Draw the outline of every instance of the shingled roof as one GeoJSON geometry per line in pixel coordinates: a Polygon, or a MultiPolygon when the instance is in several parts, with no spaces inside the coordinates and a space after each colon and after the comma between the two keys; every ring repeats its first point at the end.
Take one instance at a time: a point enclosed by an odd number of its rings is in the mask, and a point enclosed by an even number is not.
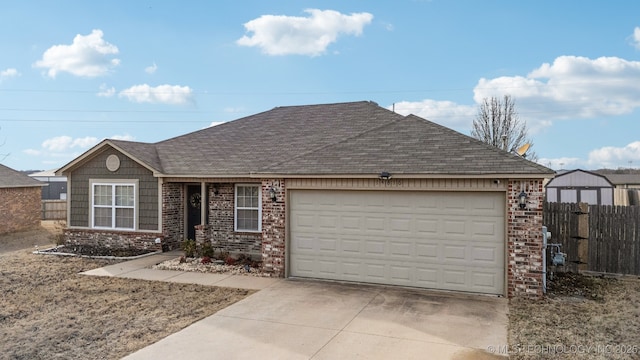
{"type": "Polygon", "coordinates": [[[429,175],[550,175],[552,170],[518,156],[503,151],[472,138],[414,115],[404,116],[383,108],[372,102],[363,101],[347,103],[278,107],[271,110],[153,144],[108,140],[109,143],[125,152],[163,176],[253,176],[274,174],[283,175],[374,175],[384,171],[396,174],[429,175]]]}
{"type": "Polygon", "coordinates": [[[34,179],[18,171],[12,169],[4,165],[0,164],[0,188],[13,188],[26,187],[47,186],[44,183],[34,179]]]}

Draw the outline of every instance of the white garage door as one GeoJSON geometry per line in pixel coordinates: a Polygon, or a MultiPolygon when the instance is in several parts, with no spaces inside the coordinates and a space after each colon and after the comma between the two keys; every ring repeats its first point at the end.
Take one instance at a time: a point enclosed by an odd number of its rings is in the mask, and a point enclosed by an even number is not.
{"type": "Polygon", "coordinates": [[[289,276],[397,285],[494,294],[503,294],[505,274],[504,266],[504,233],[505,199],[503,193],[485,192],[436,192],[291,190],[290,195],[290,225],[289,276]]]}

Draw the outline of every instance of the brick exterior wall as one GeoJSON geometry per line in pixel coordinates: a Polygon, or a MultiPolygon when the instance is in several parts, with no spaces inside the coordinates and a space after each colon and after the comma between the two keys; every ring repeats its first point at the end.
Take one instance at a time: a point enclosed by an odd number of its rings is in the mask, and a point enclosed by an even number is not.
{"type": "Polygon", "coordinates": [[[184,204],[185,200],[184,187],[182,183],[164,183],[162,186],[162,217],[163,227],[162,232],[164,239],[164,250],[180,249],[180,243],[185,239],[184,228],[185,228],[184,221],[184,204]]]}
{"type": "MultiPolygon", "coordinates": [[[[208,197],[208,204],[209,208],[207,226],[196,231],[202,231],[202,237],[206,233],[214,248],[222,248],[233,254],[244,254],[259,257],[262,252],[262,233],[240,232],[234,232],[235,185],[231,183],[216,183],[207,185],[208,197]]],[[[195,239],[199,242],[203,240],[195,239]]]]}
{"type": "Polygon", "coordinates": [[[286,208],[285,204],[286,196],[285,180],[281,179],[264,179],[262,182],[262,251],[263,271],[272,273],[276,276],[281,277],[285,277],[285,268],[286,250],[285,248],[286,238],[285,234],[286,230],[285,222],[286,218],[286,208]],[[276,190],[276,197],[275,201],[271,199],[270,192],[272,188],[276,190]]]}
{"type": "Polygon", "coordinates": [[[0,234],[34,229],[40,227],[41,213],[41,186],[33,187],[0,188],[0,225],[0,234]]]}
{"type": "Polygon", "coordinates": [[[156,243],[156,239],[160,238],[162,242],[162,234],[158,233],[151,233],[129,232],[101,230],[79,229],[66,229],[65,234],[66,244],[87,245],[110,248],[129,248],[157,250],[162,250],[162,243],[158,244],[156,243]]]}
{"type": "Polygon", "coordinates": [[[507,218],[507,268],[507,294],[509,298],[523,296],[535,298],[543,297],[543,285],[542,278],[543,274],[542,253],[543,240],[542,236],[543,216],[543,206],[544,196],[542,180],[511,180],[508,185],[507,200],[508,211],[507,218]],[[526,209],[520,209],[518,197],[522,190],[528,195],[526,209]]]}

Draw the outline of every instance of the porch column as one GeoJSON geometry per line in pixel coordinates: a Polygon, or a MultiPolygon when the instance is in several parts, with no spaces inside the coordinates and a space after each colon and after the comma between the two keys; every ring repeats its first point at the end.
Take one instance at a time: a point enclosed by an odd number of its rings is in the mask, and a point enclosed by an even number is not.
{"type": "Polygon", "coordinates": [[[201,209],[201,225],[205,225],[207,222],[206,218],[208,205],[206,184],[203,180],[201,183],[201,205],[200,203],[201,209]]]}

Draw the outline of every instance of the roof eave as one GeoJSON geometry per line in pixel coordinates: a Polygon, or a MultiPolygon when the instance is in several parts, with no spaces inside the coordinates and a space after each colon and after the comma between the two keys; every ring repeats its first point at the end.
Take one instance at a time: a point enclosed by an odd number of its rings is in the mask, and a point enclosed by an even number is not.
{"type": "MultiPolygon", "coordinates": [[[[490,174],[405,174],[399,174],[391,173],[390,175],[395,179],[413,179],[436,178],[448,179],[455,178],[468,178],[491,179],[545,179],[553,177],[553,173],[519,174],[498,173],[490,174]]],[[[297,174],[275,173],[252,173],[249,177],[256,178],[361,178],[365,179],[372,178],[379,178],[379,174],[310,174],[297,174]]]]}

